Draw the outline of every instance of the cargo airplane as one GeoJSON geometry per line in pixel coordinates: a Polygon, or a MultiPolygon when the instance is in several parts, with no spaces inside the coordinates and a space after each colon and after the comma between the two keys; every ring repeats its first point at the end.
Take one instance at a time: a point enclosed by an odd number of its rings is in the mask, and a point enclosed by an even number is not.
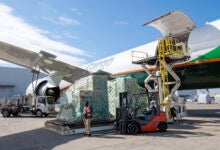
{"type": "MultiPolygon", "coordinates": [[[[81,67],[81,68],[56,60],[56,56],[42,51],[37,53],[21,48],[2,42],[0,42],[0,59],[17,64],[21,66],[29,68],[36,71],[40,71],[49,75],[48,77],[39,80],[35,86],[36,87],[35,92],[39,95],[50,95],[58,98],[61,89],[79,79],[100,70],[107,72],[115,76],[130,76],[137,79],[139,84],[143,86],[147,75],[143,68],[139,65],[132,64],[131,51],[140,51],[146,53],[148,57],[157,56],[157,46],[158,42],[154,41],[146,44],[120,53],[97,61],[93,62],[81,67]],[[65,85],[59,86],[61,80],[67,81],[65,85]]],[[[172,37],[187,45],[190,59],[174,65],[174,70],[181,79],[181,85],[180,89],[215,88],[220,87],[220,68],[219,70],[220,62],[220,19],[206,24],[200,27],[197,27],[190,17],[181,11],[173,11],[144,24],[152,26],[159,30],[163,35],[165,37],[172,37]]],[[[153,69],[156,66],[149,66],[153,69]]]]}

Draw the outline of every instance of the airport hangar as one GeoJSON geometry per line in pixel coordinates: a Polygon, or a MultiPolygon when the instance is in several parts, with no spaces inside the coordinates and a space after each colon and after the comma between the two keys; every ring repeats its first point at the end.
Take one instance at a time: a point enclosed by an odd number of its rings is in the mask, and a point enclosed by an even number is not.
{"type": "MultiPolygon", "coordinates": [[[[22,68],[3,67],[0,67],[0,99],[4,97],[9,97],[15,95],[24,95],[28,86],[31,82],[33,77],[33,74],[32,74],[30,69],[22,68]]],[[[42,78],[47,76],[41,73],[39,74],[39,78],[42,78]]],[[[36,76],[35,74],[35,78],[36,80],[36,76]]]]}

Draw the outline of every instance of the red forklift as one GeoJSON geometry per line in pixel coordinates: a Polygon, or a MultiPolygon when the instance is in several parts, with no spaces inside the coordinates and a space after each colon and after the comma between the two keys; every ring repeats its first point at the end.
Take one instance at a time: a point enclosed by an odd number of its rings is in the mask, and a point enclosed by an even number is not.
{"type": "Polygon", "coordinates": [[[136,134],[140,132],[156,132],[154,131],[165,132],[167,129],[167,120],[166,113],[161,111],[160,110],[160,106],[158,98],[158,94],[156,92],[148,93],[141,93],[129,95],[129,98],[127,92],[124,92],[119,94],[120,98],[120,103],[119,108],[116,108],[116,127],[119,132],[123,134],[136,134]],[[139,104],[140,105],[139,101],[141,96],[142,96],[145,95],[145,99],[147,97],[146,101],[148,102],[147,108],[140,113],[140,111],[138,112],[140,108],[139,104]]]}

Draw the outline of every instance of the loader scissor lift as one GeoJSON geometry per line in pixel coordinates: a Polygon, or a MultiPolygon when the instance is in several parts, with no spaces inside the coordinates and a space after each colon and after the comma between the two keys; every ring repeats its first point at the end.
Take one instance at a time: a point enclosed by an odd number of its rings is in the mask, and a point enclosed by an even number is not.
{"type": "Polygon", "coordinates": [[[173,71],[173,67],[175,63],[184,61],[189,59],[188,53],[188,49],[187,44],[185,44],[172,37],[167,37],[165,38],[159,38],[158,41],[157,51],[157,55],[153,57],[148,57],[147,53],[146,55],[141,55],[145,57],[139,57],[140,55],[138,51],[133,51],[132,54],[132,63],[141,65],[144,70],[147,74],[148,75],[144,82],[145,82],[145,88],[146,88],[148,92],[153,92],[157,93],[160,106],[160,110],[166,112],[168,122],[171,118],[170,111],[170,102],[175,99],[174,98],[174,94],[179,87],[180,87],[181,83],[180,79],[177,74],[173,71]],[[151,66],[155,66],[154,70],[151,66]]]}

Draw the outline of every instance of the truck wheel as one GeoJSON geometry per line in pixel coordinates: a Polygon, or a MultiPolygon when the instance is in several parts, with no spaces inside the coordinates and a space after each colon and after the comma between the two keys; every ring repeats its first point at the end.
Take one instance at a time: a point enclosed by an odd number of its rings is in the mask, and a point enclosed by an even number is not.
{"type": "Polygon", "coordinates": [[[127,126],[127,133],[130,134],[137,134],[139,131],[140,130],[138,124],[134,122],[130,122],[127,126]]]}
{"type": "Polygon", "coordinates": [[[46,117],[50,114],[45,113],[44,112],[44,117],[46,117]]]}
{"type": "Polygon", "coordinates": [[[43,114],[41,110],[37,110],[36,113],[37,118],[38,117],[42,117],[42,113],[43,114]]]}
{"type": "Polygon", "coordinates": [[[18,112],[14,112],[11,114],[15,117],[17,117],[18,116],[18,112]]]}
{"type": "Polygon", "coordinates": [[[158,124],[158,128],[159,132],[166,132],[167,128],[167,123],[165,122],[161,122],[158,124]]]}
{"type": "Polygon", "coordinates": [[[8,110],[3,110],[2,114],[4,118],[5,117],[10,117],[11,114],[10,113],[8,110]]]}

